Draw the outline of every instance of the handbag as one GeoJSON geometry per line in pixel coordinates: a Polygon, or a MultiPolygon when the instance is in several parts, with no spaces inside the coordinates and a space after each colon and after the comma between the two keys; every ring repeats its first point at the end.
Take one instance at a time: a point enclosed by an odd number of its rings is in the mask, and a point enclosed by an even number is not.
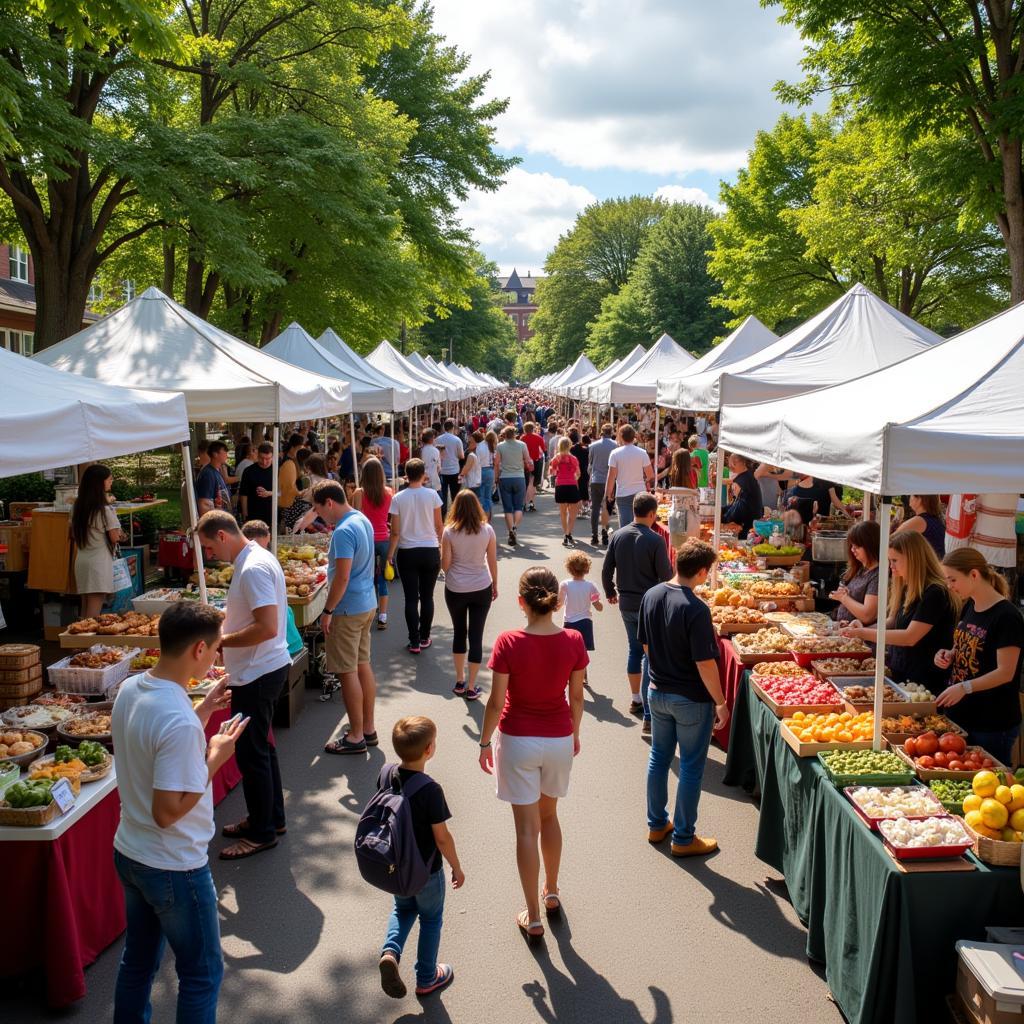
{"type": "Polygon", "coordinates": [[[114,612],[120,612],[131,608],[131,602],[134,595],[134,589],[127,558],[122,557],[118,547],[115,551],[115,557],[113,563],[113,583],[112,596],[110,600],[110,606],[114,612]]]}

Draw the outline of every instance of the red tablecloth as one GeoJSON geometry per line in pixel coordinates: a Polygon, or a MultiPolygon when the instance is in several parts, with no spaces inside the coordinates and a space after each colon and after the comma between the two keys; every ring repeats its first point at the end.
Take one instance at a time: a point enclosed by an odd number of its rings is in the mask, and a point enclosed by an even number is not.
{"type": "MultiPolygon", "coordinates": [[[[718,660],[720,677],[728,707],[732,710],[736,701],[736,696],[743,683],[743,675],[746,668],[738,659],[729,637],[720,637],[718,642],[719,646],[719,656],[718,660]]],[[[728,750],[729,732],[730,727],[728,722],[724,729],[714,733],[714,737],[724,750],[728,750]]]]}
{"type": "Polygon", "coordinates": [[[126,922],[122,889],[113,862],[112,841],[120,819],[119,797],[116,788],[56,840],[7,842],[0,844],[0,876],[8,880],[4,897],[4,917],[8,924],[0,941],[0,974],[17,977],[45,964],[47,998],[51,1006],[61,1008],[85,996],[84,969],[124,931],[126,922]]]}

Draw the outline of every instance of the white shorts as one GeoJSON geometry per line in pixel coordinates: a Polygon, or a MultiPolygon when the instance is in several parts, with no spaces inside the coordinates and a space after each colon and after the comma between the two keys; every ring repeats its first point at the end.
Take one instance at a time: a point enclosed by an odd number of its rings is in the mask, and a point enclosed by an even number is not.
{"type": "Polygon", "coordinates": [[[535,804],[542,795],[554,798],[563,798],[567,795],[574,756],[574,744],[572,735],[561,737],[536,737],[508,735],[496,730],[494,734],[494,757],[497,796],[500,800],[518,805],[535,804]]]}

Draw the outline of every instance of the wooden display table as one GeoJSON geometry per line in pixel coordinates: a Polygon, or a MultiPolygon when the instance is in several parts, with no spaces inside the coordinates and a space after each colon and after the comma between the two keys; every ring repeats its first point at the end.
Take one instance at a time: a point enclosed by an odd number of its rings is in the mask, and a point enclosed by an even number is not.
{"type": "Polygon", "coordinates": [[[314,625],[326,606],[326,602],[329,589],[329,585],[325,581],[314,594],[306,598],[289,596],[288,605],[292,608],[296,624],[299,629],[314,625]]]}

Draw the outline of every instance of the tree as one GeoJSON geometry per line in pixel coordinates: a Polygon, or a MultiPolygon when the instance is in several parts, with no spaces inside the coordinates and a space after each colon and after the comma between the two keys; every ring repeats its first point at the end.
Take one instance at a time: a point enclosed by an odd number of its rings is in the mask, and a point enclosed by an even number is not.
{"type": "Polygon", "coordinates": [[[473,369],[490,373],[505,381],[511,377],[516,353],[516,333],[512,322],[501,309],[501,293],[497,278],[497,267],[477,252],[475,273],[468,289],[468,299],[464,305],[436,314],[410,333],[409,344],[411,348],[444,361],[454,360],[473,369]]]}
{"type": "Polygon", "coordinates": [[[536,294],[538,309],[531,322],[536,334],[526,342],[517,365],[517,374],[526,377],[537,366],[537,372],[545,372],[571,363],[587,345],[589,323],[599,316],[604,298],[617,292],[627,283],[634,263],[650,230],[669,207],[665,201],[646,196],[631,196],[593,204],[580,213],[570,231],[563,235],[545,261],[546,280],[541,282],[536,294]]]}
{"type": "Polygon", "coordinates": [[[863,113],[848,117],[817,115],[807,118],[783,117],[772,131],[759,133],[747,167],[734,185],[721,187],[726,214],[711,225],[714,247],[709,269],[724,283],[724,297],[718,300],[739,318],[751,313],[782,330],[818,311],[860,281],[904,313],[940,329],[970,323],[995,311],[1005,296],[1005,257],[995,233],[949,182],[948,168],[963,154],[960,140],[950,133],[924,135],[906,145],[899,130],[887,121],[863,113]]]}
{"type": "Polygon", "coordinates": [[[982,215],[994,218],[1009,257],[1012,303],[1024,300],[1024,42],[1024,0],[761,0],[782,6],[782,20],[797,26],[808,44],[804,61],[807,77],[801,86],[782,89],[785,96],[806,99],[822,88],[836,88],[855,105],[883,114],[901,128],[908,139],[952,127],[972,141],[973,158],[957,163],[958,181],[982,215]]]}

